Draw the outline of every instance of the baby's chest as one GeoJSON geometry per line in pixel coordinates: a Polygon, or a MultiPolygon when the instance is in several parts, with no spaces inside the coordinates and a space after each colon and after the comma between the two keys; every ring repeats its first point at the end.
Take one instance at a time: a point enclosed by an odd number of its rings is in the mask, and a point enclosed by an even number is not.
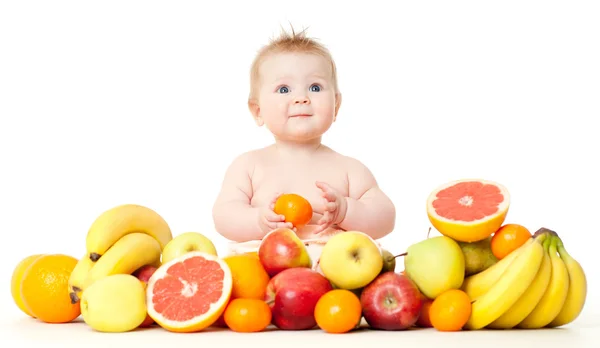
{"type": "Polygon", "coordinates": [[[322,204],[322,191],[316,186],[316,182],[319,181],[326,183],[347,196],[348,186],[346,171],[339,166],[337,167],[333,165],[316,165],[304,167],[295,167],[280,165],[275,165],[256,168],[253,177],[253,204],[266,204],[277,193],[295,193],[300,195],[307,199],[311,204],[322,204]]]}

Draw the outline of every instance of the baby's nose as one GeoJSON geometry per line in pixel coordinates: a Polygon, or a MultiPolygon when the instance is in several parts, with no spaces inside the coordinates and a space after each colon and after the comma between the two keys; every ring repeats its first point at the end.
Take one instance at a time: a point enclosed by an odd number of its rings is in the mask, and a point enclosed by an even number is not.
{"type": "Polygon", "coordinates": [[[294,101],[295,104],[310,104],[310,101],[308,97],[304,96],[299,96],[295,98],[294,101]]]}

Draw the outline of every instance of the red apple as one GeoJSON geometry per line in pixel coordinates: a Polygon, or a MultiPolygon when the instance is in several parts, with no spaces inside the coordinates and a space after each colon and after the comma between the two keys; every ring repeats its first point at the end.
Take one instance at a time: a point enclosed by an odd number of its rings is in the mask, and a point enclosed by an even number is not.
{"type": "Polygon", "coordinates": [[[316,326],[314,315],[315,306],[322,295],[333,289],[331,283],[322,275],[316,271],[308,268],[290,268],[279,273],[269,281],[266,291],[266,300],[270,305],[272,313],[272,323],[280,329],[285,330],[305,330],[310,329],[316,326]]]}
{"type": "Polygon", "coordinates": [[[431,323],[429,312],[430,307],[433,302],[433,300],[426,297],[425,295],[421,294],[422,305],[421,312],[418,319],[416,323],[416,326],[426,328],[434,327],[431,323]]]}
{"type": "Polygon", "coordinates": [[[361,294],[361,304],[363,308],[363,316],[371,328],[383,330],[403,330],[415,325],[420,315],[421,309],[423,304],[420,291],[414,282],[406,276],[393,272],[387,272],[380,275],[364,288],[361,294]]]}
{"type": "MultiPolygon", "coordinates": [[[[158,268],[150,265],[146,265],[141,267],[132,274],[135,276],[146,286],[148,281],[152,275],[157,269],[158,268]]],[[[154,320],[147,313],[146,319],[138,326],[142,328],[151,326],[154,322],[154,320]]]]}
{"type": "Polygon", "coordinates": [[[150,278],[157,269],[157,267],[149,265],[145,265],[136,270],[133,275],[137,277],[140,280],[147,283],[150,278]]]}
{"type": "Polygon", "coordinates": [[[262,240],[258,250],[258,256],[263,266],[271,278],[285,269],[300,267],[307,268],[312,268],[312,261],[304,243],[296,234],[294,231],[288,228],[278,228],[268,233],[262,240]]]}

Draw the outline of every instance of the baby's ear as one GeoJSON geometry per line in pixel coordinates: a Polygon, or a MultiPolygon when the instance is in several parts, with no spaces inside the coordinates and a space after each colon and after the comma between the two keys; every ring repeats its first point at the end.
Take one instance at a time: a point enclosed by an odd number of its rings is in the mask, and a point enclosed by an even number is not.
{"type": "Polygon", "coordinates": [[[255,121],[258,126],[262,126],[264,123],[261,117],[260,116],[260,108],[258,102],[254,99],[249,99],[248,102],[248,107],[255,121]]]}
{"type": "Polygon", "coordinates": [[[340,107],[341,105],[342,97],[341,93],[337,93],[335,97],[335,105],[334,122],[336,118],[340,107]]]}

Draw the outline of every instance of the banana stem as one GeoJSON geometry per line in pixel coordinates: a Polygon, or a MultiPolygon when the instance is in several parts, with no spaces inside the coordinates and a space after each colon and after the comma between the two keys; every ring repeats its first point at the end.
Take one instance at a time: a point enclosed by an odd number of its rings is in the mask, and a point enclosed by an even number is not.
{"type": "Polygon", "coordinates": [[[554,231],[544,227],[540,227],[533,235],[534,239],[535,238],[541,235],[545,235],[548,234],[554,236],[558,236],[558,234],[554,231]]]}

